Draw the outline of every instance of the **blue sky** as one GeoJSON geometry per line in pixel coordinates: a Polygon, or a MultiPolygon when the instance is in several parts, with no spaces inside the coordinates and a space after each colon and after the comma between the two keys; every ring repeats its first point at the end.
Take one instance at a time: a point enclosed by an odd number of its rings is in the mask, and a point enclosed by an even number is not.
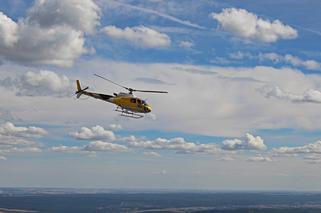
{"type": "Polygon", "coordinates": [[[174,1],[154,0],[145,1],[119,0],[86,0],[82,1],[44,0],[40,1],[4,0],[0,7],[0,91],[0,168],[5,174],[0,180],[0,186],[146,188],[232,190],[320,190],[321,136],[320,114],[321,94],[321,56],[320,52],[321,26],[318,21],[320,2],[315,0],[300,2],[292,0],[260,2],[255,1],[220,1],[198,0],[174,1]],[[145,99],[153,106],[153,112],[142,119],[136,120],[119,117],[111,104],[89,98],[76,99],[73,95],[75,88],[74,82],[78,78],[83,86],[89,86],[90,90],[110,94],[121,91],[118,87],[93,76],[96,72],[127,86],[143,89],[167,90],[170,94],[135,94],[145,99]]]}

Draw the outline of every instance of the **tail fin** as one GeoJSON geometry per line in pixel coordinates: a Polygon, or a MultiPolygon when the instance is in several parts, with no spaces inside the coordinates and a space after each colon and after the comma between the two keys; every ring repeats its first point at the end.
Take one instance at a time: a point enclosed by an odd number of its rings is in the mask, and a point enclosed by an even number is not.
{"type": "Polygon", "coordinates": [[[77,92],[81,91],[80,81],[78,80],[76,80],[77,88],[77,92]]]}
{"type": "Polygon", "coordinates": [[[77,98],[79,98],[84,92],[84,91],[88,89],[90,87],[87,87],[83,89],[81,87],[80,82],[81,81],[77,80],[76,79],[77,91],[74,93],[77,94],[77,98]]]}
{"type": "Polygon", "coordinates": [[[77,98],[79,98],[82,94],[82,92],[80,82],[79,80],[76,80],[77,88],[76,95],[77,93],[77,98]]]}

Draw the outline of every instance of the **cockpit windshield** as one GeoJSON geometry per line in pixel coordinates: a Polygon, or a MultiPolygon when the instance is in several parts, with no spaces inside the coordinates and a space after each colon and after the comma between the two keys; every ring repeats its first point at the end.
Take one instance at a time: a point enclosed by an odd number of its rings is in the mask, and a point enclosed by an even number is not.
{"type": "Polygon", "coordinates": [[[142,99],[142,104],[145,105],[147,105],[147,103],[143,100],[142,99]]]}

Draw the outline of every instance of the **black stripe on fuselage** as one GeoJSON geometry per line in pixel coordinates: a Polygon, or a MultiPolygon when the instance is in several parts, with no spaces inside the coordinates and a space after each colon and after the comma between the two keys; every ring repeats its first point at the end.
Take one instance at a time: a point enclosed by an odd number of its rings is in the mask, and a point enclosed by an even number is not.
{"type": "Polygon", "coordinates": [[[110,101],[108,100],[114,96],[109,95],[96,93],[88,92],[86,92],[82,93],[88,96],[90,96],[94,98],[99,99],[106,101],[110,101]]]}
{"type": "Polygon", "coordinates": [[[97,94],[102,98],[100,99],[107,100],[108,100],[114,96],[103,94],[97,94]]]}

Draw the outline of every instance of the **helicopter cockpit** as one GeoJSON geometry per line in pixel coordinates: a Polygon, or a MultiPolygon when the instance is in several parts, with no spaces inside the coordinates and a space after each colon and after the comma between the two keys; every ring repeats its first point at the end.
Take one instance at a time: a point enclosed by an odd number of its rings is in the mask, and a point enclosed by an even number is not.
{"type": "Polygon", "coordinates": [[[147,102],[138,98],[131,98],[130,101],[132,103],[138,103],[136,104],[141,105],[148,106],[147,102]]]}

